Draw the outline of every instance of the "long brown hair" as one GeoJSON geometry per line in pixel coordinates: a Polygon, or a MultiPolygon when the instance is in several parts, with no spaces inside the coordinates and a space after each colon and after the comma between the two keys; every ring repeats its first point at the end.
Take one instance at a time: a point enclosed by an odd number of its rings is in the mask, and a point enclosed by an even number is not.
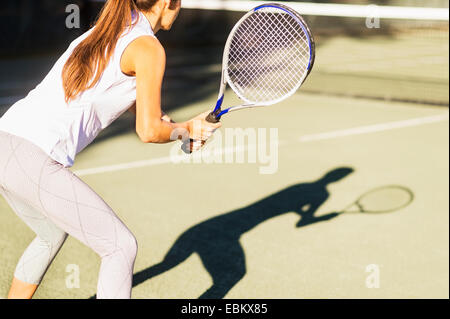
{"type": "MultiPolygon", "coordinates": [[[[62,79],[66,103],[73,99],[82,92],[93,87],[98,82],[114,52],[115,47],[120,36],[126,27],[131,25],[132,21],[132,13],[137,10],[146,11],[150,10],[159,0],[108,0],[103,7],[95,24],[95,27],[87,38],[82,41],[74,50],[64,66],[62,73],[62,79]]],[[[179,0],[171,0],[171,9],[173,9],[179,0]]]]}

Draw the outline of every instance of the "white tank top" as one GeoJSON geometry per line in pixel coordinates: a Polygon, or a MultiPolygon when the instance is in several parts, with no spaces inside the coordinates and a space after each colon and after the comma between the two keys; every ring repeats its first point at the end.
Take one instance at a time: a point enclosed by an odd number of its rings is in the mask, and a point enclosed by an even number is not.
{"type": "Polygon", "coordinates": [[[23,99],[15,103],[0,119],[0,130],[23,138],[37,145],[53,159],[67,167],[72,166],[77,154],[94,140],[100,131],[109,125],[134,104],[136,100],[136,77],[123,74],[120,67],[120,59],[126,47],[135,39],[142,36],[154,36],[150,23],[141,12],[134,14],[134,21],[138,20],[134,27],[125,29],[118,41],[113,55],[110,60],[99,81],[93,88],[85,91],[72,101],[66,104],[62,81],[62,69],[76,46],[89,35],[92,29],[88,31],[72,42],[66,52],[62,55],[42,82],[23,99]]]}

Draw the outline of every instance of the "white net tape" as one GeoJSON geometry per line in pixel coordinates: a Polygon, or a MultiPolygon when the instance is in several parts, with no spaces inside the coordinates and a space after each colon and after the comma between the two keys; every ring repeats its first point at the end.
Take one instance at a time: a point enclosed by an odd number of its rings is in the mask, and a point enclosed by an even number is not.
{"type": "Polygon", "coordinates": [[[272,8],[263,8],[251,14],[238,27],[231,41],[228,57],[227,71],[229,83],[240,97],[247,102],[252,103],[269,104],[277,102],[290,95],[298,88],[307,74],[310,60],[310,51],[308,37],[298,20],[283,10],[272,8]]]}

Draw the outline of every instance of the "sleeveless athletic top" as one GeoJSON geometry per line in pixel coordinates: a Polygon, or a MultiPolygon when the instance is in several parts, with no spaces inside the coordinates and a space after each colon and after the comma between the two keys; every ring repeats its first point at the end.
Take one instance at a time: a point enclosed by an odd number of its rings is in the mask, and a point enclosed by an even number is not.
{"type": "Polygon", "coordinates": [[[154,36],[150,23],[140,11],[139,13],[133,15],[134,26],[126,28],[117,43],[114,53],[109,62],[98,83],[92,88],[83,92],[75,99],[66,104],[62,81],[62,70],[67,60],[77,45],[91,33],[91,29],[72,42],[66,52],[62,55],[42,82],[23,99],[15,103],[0,119],[0,130],[23,138],[33,143],[47,153],[51,158],[67,167],[72,166],[78,153],[93,141],[100,131],[109,125],[134,104],[136,100],[136,77],[123,74],[120,67],[120,59],[126,47],[135,39],[142,36],[154,36]]]}

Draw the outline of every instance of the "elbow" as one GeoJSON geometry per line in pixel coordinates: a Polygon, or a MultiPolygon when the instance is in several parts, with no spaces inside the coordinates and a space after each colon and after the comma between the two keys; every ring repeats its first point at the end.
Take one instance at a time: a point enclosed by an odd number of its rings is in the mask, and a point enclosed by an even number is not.
{"type": "Polygon", "coordinates": [[[137,132],[138,135],[140,140],[144,143],[159,143],[160,141],[160,137],[158,133],[154,130],[148,130],[150,131],[142,132],[137,132]]]}
{"type": "Polygon", "coordinates": [[[151,123],[151,125],[147,125],[140,130],[137,130],[137,133],[140,139],[143,143],[162,143],[163,141],[161,134],[161,130],[160,123],[151,123]]]}

